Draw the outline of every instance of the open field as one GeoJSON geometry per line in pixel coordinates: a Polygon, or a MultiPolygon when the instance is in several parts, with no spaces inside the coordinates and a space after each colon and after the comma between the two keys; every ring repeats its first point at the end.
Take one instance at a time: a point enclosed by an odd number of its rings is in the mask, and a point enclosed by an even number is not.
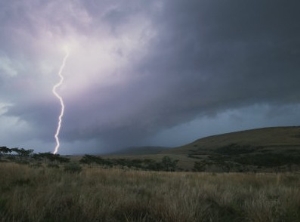
{"type": "Polygon", "coordinates": [[[132,221],[168,221],[172,222],[209,221],[253,221],[257,222],[280,221],[300,221],[300,175],[296,173],[275,174],[271,173],[202,173],[180,172],[158,172],[125,170],[112,168],[108,169],[97,167],[86,167],[76,173],[64,171],[62,165],[58,168],[50,168],[43,165],[35,168],[15,163],[0,162],[0,221],[132,221]]]}
{"type": "Polygon", "coordinates": [[[73,156],[62,156],[49,153],[35,153],[31,150],[15,148],[0,147],[0,222],[9,221],[33,222],[38,221],[110,221],[168,221],[172,222],[209,221],[248,221],[259,222],[300,221],[300,127],[276,127],[238,132],[214,136],[201,139],[182,147],[166,150],[156,154],[146,154],[144,151],[138,155],[117,155],[95,156],[91,155],[73,156]]]}

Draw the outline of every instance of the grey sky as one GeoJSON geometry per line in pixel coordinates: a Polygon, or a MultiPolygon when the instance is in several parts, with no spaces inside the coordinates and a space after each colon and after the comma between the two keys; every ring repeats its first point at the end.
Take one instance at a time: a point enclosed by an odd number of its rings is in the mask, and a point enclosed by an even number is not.
{"type": "Polygon", "coordinates": [[[9,147],[17,146],[41,151],[52,151],[55,145],[53,136],[56,129],[60,106],[58,101],[51,92],[53,86],[59,79],[57,74],[65,53],[64,49],[68,48],[70,52],[63,74],[65,78],[63,86],[58,90],[65,102],[66,108],[60,136],[61,142],[60,153],[72,153],[105,152],[123,147],[135,145],[154,145],[177,146],[208,135],[265,126],[300,125],[300,74],[300,28],[299,1],[280,1],[192,0],[188,1],[170,0],[139,1],[135,0],[122,1],[106,0],[92,1],[72,0],[55,0],[47,2],[39,0],[1,1],[0,9],[0,143],[9,147]]]}

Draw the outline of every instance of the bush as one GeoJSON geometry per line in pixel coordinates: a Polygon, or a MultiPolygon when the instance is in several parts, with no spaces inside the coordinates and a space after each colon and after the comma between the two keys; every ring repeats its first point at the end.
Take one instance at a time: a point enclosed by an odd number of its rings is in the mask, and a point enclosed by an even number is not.
{"type": "Polygon", "coordinates": [[[162,159],[161,163],[162,169],[162,170],[167,171],[175,171],[176,169],[176,165],[177,167],[178,160],[173,160],[168,156],[164,156],[162,159]]]}
{"type": "Polygon", "coordinates": [[[67,172],[72,173],[80,173],[82,169],[82,168],[78,163],[72,162],[64,166],[64,170],[67,172]]]}
{"type": "Polygon", "coordinates": [[[207,163],[204,161],[196,161],[198,162],[194,162],[194,166],[193,171],[197,172],[201,172],[205,171],[207,163]]]}

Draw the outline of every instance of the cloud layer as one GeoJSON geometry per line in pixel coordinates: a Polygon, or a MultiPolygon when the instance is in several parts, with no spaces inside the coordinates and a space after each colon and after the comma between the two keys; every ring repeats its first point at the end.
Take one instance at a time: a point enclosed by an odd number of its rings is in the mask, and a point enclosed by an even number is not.
{"type": "MultiPolygon", "coordinates": [[[[59,112],[59,103],[50,91],[58,79],[57,73],[64,56],[64,49],[68,48],[71,53],[63,72],[66,81],[59,91],[65,100],[66,108],[61,135],[62,144],[78,144],[103,151],[102,147],[111,149],[148,142],[157,143],[177,137],[179,132],[160,138],[166,130],[182,126],[189,122],[200,124],[204,132],[208,125],[207,118],[213,120],[223,116],[218,122],[224,121],[224,114],[233,111],[243,121],[252,109],[262,109],[256,114],[272,119],[272,114],[264,111],[266,106],[273,110],[273,115],[287,121],[271,121],[266,125],[288,124],[292,122],[286,113],[294,113],[292,118],[297,126],[300,116],[290,110],[299,110],[300,92],[299,84],[300,80],[300,40],[298,2],[266,1],[202,1],[157,0],[146,3],[134,0],[124,2],[116,1],[64,1],[56,0],[49,2],[31,0],[25,1],[0,3],[0,49],[0,122],[4,129],[1,137],[6,143],[19,144],[12,141],[17,141],[30,144],[45,144],[46,149],[51,146],[59,112]]],[[[259,118],[252,117],[257,124],[245,124],[243,128],[261,126],[259,118]]],[[[229,126],[223,131],[237,129],[238,122],[233,122],[233,126],[229,126]]],[[[215,129],[209,132],[219,132],[215,129]]]]}

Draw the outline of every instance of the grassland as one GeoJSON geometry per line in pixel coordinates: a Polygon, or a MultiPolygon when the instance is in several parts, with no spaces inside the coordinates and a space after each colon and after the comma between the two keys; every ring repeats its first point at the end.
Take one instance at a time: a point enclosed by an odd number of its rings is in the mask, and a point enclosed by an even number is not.
{"type": "Polygon", "coordinates": [[[105,169],[98,167],[85,167],[76,173],[65,171],[63,167],[55,168],[43,166],[35,167],[9,162],[0,162],[0,221],[79,221],[168,221],[172,222],[209,221],[253,221],[257,222],[280,221],[300,221],[300,175],[296,173],[210,173],[172,172],[160,172],[125,170],[113,168],[105,169]]]}
{"type": "Polygon", "coordinates": [[[300,127],[276,127],[239,132],[207,137],[181,147],[162,151],[156,154],[139,153],[139,155],[119,155],[97,156],[87,155],[66,157],[49,153],[35,153],[31,150],[15,148],[0,147],[0,222],[9,221],[33,222],[38,221],[102,221],[106,222],[123,221],[168,221],[172,222],[209,221],[220,221],[224,222],[245,221],[253,222],[300,221],[300,127]]]}

